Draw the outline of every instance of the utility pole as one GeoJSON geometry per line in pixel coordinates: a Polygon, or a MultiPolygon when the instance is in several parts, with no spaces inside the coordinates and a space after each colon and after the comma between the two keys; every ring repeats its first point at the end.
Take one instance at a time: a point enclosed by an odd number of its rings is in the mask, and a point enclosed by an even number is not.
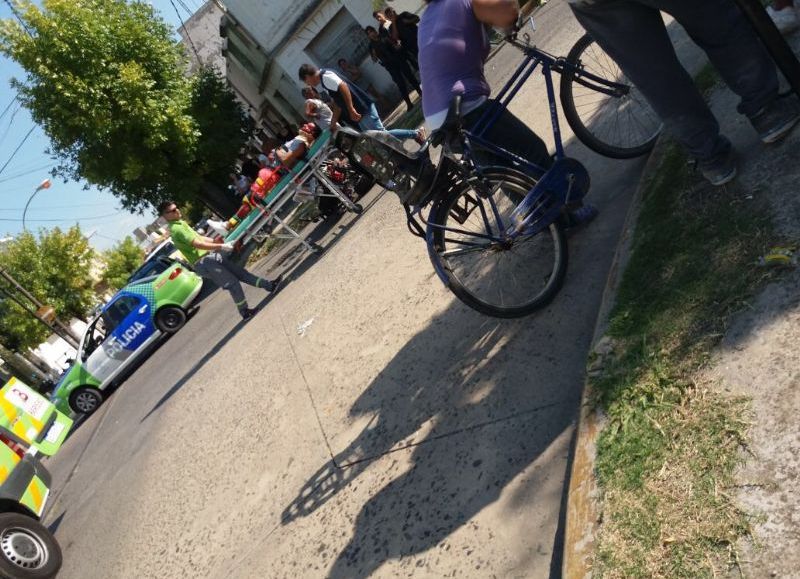
{"type": "Polygon", "coordinates": [[[5,287],[0,287],[0,292],[8,297],[32,316],[66,341],[71,346],[77,350],[79,347],[79,342],[80,338],[65,324],[56,317],[54,317],[52,323],[38,313],[44,310],[45,306],[40,302],[22,286],[4,269],[0,269],[0,279],[5,280],[8,284],[37,308],[35,311],[30,305],[25,303],[19,296],[5,287]]]}

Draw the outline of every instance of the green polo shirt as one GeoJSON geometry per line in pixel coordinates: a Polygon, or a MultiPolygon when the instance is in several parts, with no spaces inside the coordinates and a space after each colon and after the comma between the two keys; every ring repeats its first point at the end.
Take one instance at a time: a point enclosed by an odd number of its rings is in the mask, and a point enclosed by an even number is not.
{"type": "Polygon", "coordinates": [[[177,248],[191,264],[195,264],[199,259],[208,253],[208,251],[196,248],[192,245],[192,241],[200,235],[195,231],[183,220],[176,220],[168,223],[172,241],[177,248]]]}

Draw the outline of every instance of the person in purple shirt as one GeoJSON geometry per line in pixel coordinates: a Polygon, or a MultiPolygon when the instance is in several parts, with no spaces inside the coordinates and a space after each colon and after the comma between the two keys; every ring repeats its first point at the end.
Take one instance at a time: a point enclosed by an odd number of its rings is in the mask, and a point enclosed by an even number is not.
{"type": "MultiPolygon", "coordinates": [[[[488,30],[492,26],[506,30],[516,23],[519,12],[517,0],[427,0],[427,6],[420,19],[418,37],[421,84],[425,87],[422,97],[423,114],[429,131],[437,130],[444,122],[454,95],[460,93],[462,97],[461,113],[466,127],[474,125],[493,101],[489,98],[491,89],[484,75],[484,65],[490,50],[488,30]]],[[[552,165],[553,160],[545,143],[523,122],[505,109],[495,123],[484,134],[485,138],[540,167],[544,171],[552,165]]],[[[570,227],[589,223],[597,214],[597,209],[588,203],[577,207],[572,207],[566,223],[570,227]]],[[[509,160],[484,151],[477,151],[481,164],[510,164],[509,160]]],[[[532,176],[538,179],[542,173],[532,176]]]]}

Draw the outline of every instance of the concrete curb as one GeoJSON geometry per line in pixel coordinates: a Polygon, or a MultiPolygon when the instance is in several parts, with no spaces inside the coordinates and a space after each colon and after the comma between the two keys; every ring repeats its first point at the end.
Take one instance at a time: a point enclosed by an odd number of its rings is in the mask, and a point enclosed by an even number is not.
{"type": "MultiPolygon", "coordinates": [[[[591,578],[595,538],[601,513],[601,507],[595,472],[596,442],[604,423],[603,414],[592,407],[593,392],[590,381],[587,376],[582,396],[569,480],[562,571],[562,577],[569,579],[586,579],[591,578]]],[[[611,311],[614,305],[621,277],[631,253],[633,236],[637,224],[644,192],[650,184],[654,173],[663,160],[667,141],[662,137],[657,143],[643,170],[641,179],[629,207],[605,286],[592,340],[592,353],[606,332],[611,311]]]]}

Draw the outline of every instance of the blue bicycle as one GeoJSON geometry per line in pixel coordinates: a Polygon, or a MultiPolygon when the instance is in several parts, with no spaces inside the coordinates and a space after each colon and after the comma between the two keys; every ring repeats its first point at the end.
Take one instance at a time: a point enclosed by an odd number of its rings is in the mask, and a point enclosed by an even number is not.
{"type": "Polygon", "coordinates": [[[444,125],[429,138],[429,146],[412,155],[386,133],[371,131],[361,133],[341,128],[337,134],[337,145],[354,162],[400,196],[405,208],[410,232],[426,240],[432,265],[443,282],[460,300],[477,311],[494,317],[511,318],[526,316],[550,302],[563,284],[569,257],[563,222],[569,208],[578,205],[589,190],[590,177],[581,163],[565,155],[560,132],[552,73],[562,74],[561,97],[566,117],[577,137],[593,149],[608,156],[623,158],[644,154],[651,149],[662,127],[656,115],[607,55],[587,36],[581,38],[566,58],[555,57],[531,45],[527,35],[522,42],[513,35],[506,40],[524,53],[523,61],[487,111],[469,130],[462,125],[459,96],[454,99],[444,125]],[[485,133],[539,66],[544,76],[555,143],[554,163],[546,170],[484,138],[485,133]],[[478,152],[489,153],[494,160],[490,166],[480,164],[478,152]],[[586,106],[590,99],[577,96],[583,91],[594,96],[592,109],[586,106]],[[436,163],[430,149],[440,147],[436,163]]]}

